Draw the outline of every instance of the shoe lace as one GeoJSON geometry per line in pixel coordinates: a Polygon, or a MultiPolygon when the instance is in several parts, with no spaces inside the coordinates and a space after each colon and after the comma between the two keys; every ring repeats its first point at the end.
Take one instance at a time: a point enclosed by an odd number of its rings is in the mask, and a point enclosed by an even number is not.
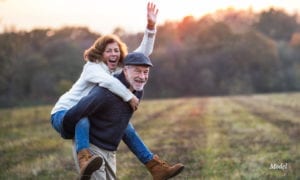
{"type": "Polygon", "coordinates": [[[85,154],[82,154],[84,155],[79,158],[82,160],[89,160],[93,155],[89,153],[85,154]]]}
{"type": "Polygon", "coordinates": [[[158,159],[157,158],[158,163],[162,166],[165,167],[169,167],[168,163],[165,161],[158,159]]]}
{"type": "Polygon", "coordinates": [[[88,159],[92,158],[92,155],[89,154],[85,156],[85,160],[90,160],[88,159]]]}

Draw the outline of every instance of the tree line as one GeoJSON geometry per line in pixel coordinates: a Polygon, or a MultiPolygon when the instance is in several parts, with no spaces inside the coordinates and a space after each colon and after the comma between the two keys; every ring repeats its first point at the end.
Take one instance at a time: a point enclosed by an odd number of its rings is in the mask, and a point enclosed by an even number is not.
{"type": "MultiPolygon", "coordinates": [[[[198,19],[188,16],[177,22],[170,21],[158,26],[154,50],[150,57],[154,63],[146,89],[145,98],[159,98],[187,96],[204,96],[279,92],[300,91],[300,27],[298,14],[288,14],[282,9],[271,8],[256,14],[250,10],[240,10],[228,9],[204,16],[198,19]]],[[[54,103],[60,95],[70,88],[79,76],[84,63],[82,55],[85,49],[89,47],[102,33],[91,32],[87,27],[65,27],[58,29],[36,29],[29,32],[21,31],[7,31],[0,34],[0,107],[10,107],[20,105],[30,105],[44,103],[54,103]]],[[[142,38],[143,32],[133,34],[127,32],[121,28],[116,28],[114,33],[120,36],[122,40],[126,42],[130,51],[135,50],[142,38]]]]}

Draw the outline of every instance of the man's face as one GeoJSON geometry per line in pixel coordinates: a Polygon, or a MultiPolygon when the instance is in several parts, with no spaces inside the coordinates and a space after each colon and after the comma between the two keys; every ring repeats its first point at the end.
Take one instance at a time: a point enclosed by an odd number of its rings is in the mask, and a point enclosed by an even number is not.
{"type": "Polygon", "coordinates": [[[114,42],[107,45],[104,52],[103,53],[103,59],[104,61],[107,65],[110,71],[115,71],[118,66],[119,61],[120,57],[120,50],[118,45],[117,42],[114,42]]]}
{"type": "Polygon", "coordinates": [[[144,87],[148,79],[149,75],[150,68],[147,66],[129,65],[127,66],[125,66],[124,69],[125,76],[130,85],[133,90],[139,91],[143,90],[144,87]]]}

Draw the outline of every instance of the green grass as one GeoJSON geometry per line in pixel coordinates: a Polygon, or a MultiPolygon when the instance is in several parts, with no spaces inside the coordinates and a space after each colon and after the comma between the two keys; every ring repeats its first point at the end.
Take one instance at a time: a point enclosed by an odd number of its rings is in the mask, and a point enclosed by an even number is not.
{"type": "MultiPolygon", "coordinates": [[[[292,93],[288,94],[275,94],[246,96],[181,98],[160,100],[146,100],[142,102],[138,110],[132,118],[132,122],[140,135],[151,150],[169,163],[182,162],[185,166],[185,170],[173,179],[300,179],[300,118],[300,93],[292,93]],[[282,164],[287,164],[287,169],[270,169],[271,164],[282,164]]],[[[60,138],[52,128],[49,121],[50,106],[0,110],[0,161],[1,165],[0,172],[0,179],[76,179],[77,175],[71,153],[71,142],[60,138]]],[[[151,175],[146,169],[128,149],[125,144],[121,142],[117,156],[117,166],[118,176],[120,180],[145,179],[151,179],[151,175]]]]}

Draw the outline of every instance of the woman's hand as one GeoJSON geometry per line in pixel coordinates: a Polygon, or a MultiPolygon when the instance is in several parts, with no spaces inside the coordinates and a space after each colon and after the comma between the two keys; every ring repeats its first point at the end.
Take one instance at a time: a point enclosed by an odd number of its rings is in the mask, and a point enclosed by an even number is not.
{"type": "Polygon", "coordinates": [[[131,107],[133,110],[134,111],[136,111],[138,108],[139,103],[139,99],[135,96],[134,95],[132,99],[130,99],[129,103],[131,107]]]}
{"type": "Polygon", "coordinates": [[[147,28],[150,30],[154,30],[157,19],[158,9],[157,9],[155,4],[153,3],[148,2],[147,7],[147,28]]]}

